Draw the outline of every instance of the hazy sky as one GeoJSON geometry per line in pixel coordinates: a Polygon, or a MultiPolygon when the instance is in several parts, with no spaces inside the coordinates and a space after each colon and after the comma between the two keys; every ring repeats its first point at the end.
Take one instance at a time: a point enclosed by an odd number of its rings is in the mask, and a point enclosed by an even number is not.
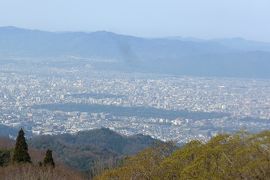
{"type": "Polygon", "coordinates": [[[270,41],[270,0],[0,0],[0,26],[16,26],[21,27],[55,31],[92,31],[103,30],[126,34],[148,37],[175,36],[206,38],[241,37],[257,40],[270,41]]]}

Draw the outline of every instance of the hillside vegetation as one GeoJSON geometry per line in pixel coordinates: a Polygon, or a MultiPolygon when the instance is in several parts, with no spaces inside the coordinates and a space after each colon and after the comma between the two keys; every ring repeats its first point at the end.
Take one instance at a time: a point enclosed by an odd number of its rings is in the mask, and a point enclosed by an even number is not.
{"type": "MultiPolygon", "coordinates": [[[[0,138],[0,166],[2,166],[0,173],[16,172],[20,172],[26,174],[32,173],[37,175],[32,177],[40,176],[45,173],[53,178],[57,176],[52,176],[51,172],[57,173],[53,175],[65,174],[64,171],[67,171],[75,173],[79,172],[88,178],[101,173],[106,169],[111,169],[117,167],[122,163],[122,159],[128,156],[133,155],[153,145],[161,142],[152,138],[149,136],[140,135],[128,136],[124,136],[105,128],[98,129],[87,131],[82,131],[76,134],[65,134],[57,135],[37,136],[27,140],[29,146],[29,150],[25,141],[26,141],[23,137],[23,143],[18,143],[25,147],[22,154],[26,157],[28,163],[32,164],[21,164],[18,166],[12,162],[14,158],[14,152],[16,144],[15,141],[7,138],[0,138]],[[40,169],[43,173],[39,172],[39,163],[44,161],[44,164],[54,156],[56,166],[54,171],[47,171],[47,169],[43,167],[40,169]],[[44,158],[46,153],[50,154],[48,159],[44,158]],[[30,155],[31,160],[28,159],[30,155]]],[[[17,159],[25,161],[20,152],[20,153],[16,155],[17,159]]],[[[69,173],[66,174],[65,179],[69,173]]],[[[54,167],[54,162],[52,162],[52,163],[54,167]]],[[[12,177],[16,179],[13,175],[12,177]]]]}
{"type": "Polygon", "coordinates": [[[198,141],[193,141],[180,148],[170,155],[168,150],[168,146],[164,145],[153,148],[149,148],[141,152],[137,155],[126,159],[122,166],[113,170],[109,170],[105,172],[100,176],[96,177],[96,180],[104,180],[109,179],[118,180],[135,179],[146,180],[155,179],[153,180],[170,179],[174,180],[181,179],[222,179],[226,180],[231,179],[269,179],[270,175],[270,131],[266,131],[258,134],[250,134],[243,132],[232,135],[219,135],[211,139],[209,142],[205,143],[198,141]]]}
{"type": "Polygon", "coordinates": [[[28,153],[28,145],[24,136],[24,131],[21,129],[18,134],[16,141],[16,143],[13,141],[6,138],[0,138],[0,179],[7,180],[55,180],[66,180],[83,179],[82,175],[75,171],[64,166],[60,164],[55,165],[52,155],[52,151],[48,149],[44,157],[43,162],[39,155],[43,153],[36,150],[30,150],[28,153]]]}
{"type": "Polygon", "coordinates": [[[55,158],[63,162],[68,166],[77,170],[86,172],[93,171],[93,167],[97,171],[101,171],[102,169],[111,168],[117,166],[120,162],[122,158],[129,155],[133,155],[159,142],[159,141],[154,139],[149,136],[140,135],[130,136],[123,136],[106,128],[97,129],[88,131],[83,131],[73,135],[71,134],[67,134],[48,136],[39,136],[35,137],[29,141],[29,145],[35,149],[44,150],[48,148],[52,150],[55,154],[55,158]]]}
{"type": "Polygon", "coordinates": [[[137,180],[170,180],[195,179],[202,180],[206,179],[211,180],[221,180],[236,179],[251,180],[256,179],[260,180],[269,179],[270,175],[270,131],[266,131],[256,134],[251,134],[244,132],[239,132],[231,135],[227,134],[218,135],[207,142],[203,142],[194,140],[181,147],[177,147],[171,142],[163,143],[141,135],[130,137],[122,136],[107,129],[101,129],[92,131],[82,132],[75,135],[51,136],[46,136],[48,139],[40,137],[36,138],[30,143],[34,142],[42,148],[57,147],[58,156],[65,160],[65,158],[71,162],[77,164],[89,162],[89,168],[92,166],[90,174],[84,174],[78,173],[75,168],[68,168],[53,160],[52,152],[49,148],[45,154],[42,150],[42,154],[43,161],[37,161],[32,149],[29,150],[30,160],[27,155],[28,151],[27,144],[24,139],[22,131],[18,135],[15,148],[9,146],[15,143],[9,143],[5,138],[1,144],[6,146],[0,147],[0,179],[11,180],[31,180],[37,179],[42,180],[53,179],[92,179],[92,177],[96,180],[124,180],[128,179],[137,180]],[[147,148],[132,156],[129,153],[134,153],[151,142],[153,145],[147,148]],[[119,161],[116,163],[112,161],[110,152],[116,153],[119,161]],[[96,152],[82,144],[92,144],[89,147],[96,147],[96,152]],[[103,148],[108,150],[99,151],[103,148]],[[48,142],[57,142],[52,144],[48,142]],[[93,157],[97,159],[90,159],[93,157]],[[62,155],[58,154],[62,152],[62,155]]]}

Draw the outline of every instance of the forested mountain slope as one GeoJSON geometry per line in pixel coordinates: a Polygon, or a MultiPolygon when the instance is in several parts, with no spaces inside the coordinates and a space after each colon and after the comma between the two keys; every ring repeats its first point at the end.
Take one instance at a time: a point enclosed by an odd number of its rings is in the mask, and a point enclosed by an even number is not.
{"type": "Polygon", "coordinates": [[[209,142],[205,143],[198,141],[193,141],[178,149],[172,154],[168,154],[168,149],[164,145],[158,148],[150,148],[141,152],[137,155],[129,158],[124,162],[123,166],[112,170],[108,170],[96,179],[101,180],[112,179],[116,180],[133,179],[205,179],[257,179],[269,179],[270,175],[270,131],[266,131],[258,134],[250,134],[242,132],[232,135],[219,135],[211,139],[209,142]]]}

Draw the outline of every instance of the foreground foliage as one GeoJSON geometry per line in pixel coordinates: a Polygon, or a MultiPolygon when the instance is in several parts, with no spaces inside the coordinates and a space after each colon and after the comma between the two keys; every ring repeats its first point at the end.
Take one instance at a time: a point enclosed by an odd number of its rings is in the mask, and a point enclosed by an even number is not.
{"type": "Polygon", "coordinates": [[[168,155],[167,146],[163,146],[156,148],[150,148],[133,157],[127,159],[122,167],[112,170],[105,171],[102,175],[96,178],[97,180],[102,179],[112,179],[117,180],[134,179],[158,179],[223,179],[266,179],[270,177],[270,131],[266,131],[258,134],[250,134],[243,132],[232,135],[219,135],[213,138],[208,143],[203,143],[199,141],[193,141],[180,148],[170,155],[168,155]]]}

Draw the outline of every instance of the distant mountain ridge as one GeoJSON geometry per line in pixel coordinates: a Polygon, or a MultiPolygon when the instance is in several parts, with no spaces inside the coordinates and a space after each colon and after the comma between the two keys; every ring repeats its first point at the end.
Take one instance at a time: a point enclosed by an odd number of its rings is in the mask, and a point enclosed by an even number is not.
{"type": "Polygon", "coordinates": [[[113,70],[122,70],[157,73],[161,73],[183,75],[210,76],[247,77],[258,78],[270,78],[270,73],[268,70],[270,67],[270,43],[262,42],[250,41],[239,38],[208,40],[199,40],[195,38],[183,38],[179,37],[163,38],[142,38],[131,36],[121,35],[105,31],[101,31],[89,33],[81,32],[50,32],[35,30],[30,30],[13,27],[0,27],[0,56],[2,60],[8,57],[31,57],[35,58],[58,57],[64,57],[71,56],[94,59],[106,59],[113,60],[114,64],[106,63],[101,63],[98,67],[113,70]]]}
{"type": "Polygon", "coordinates": [[[131,36],[121,35],[105,31],[99,31],[90,33],[80,32],[50,32],[35,30],[20,29],[15,27],[2,27],[0,30],[0,40],[1,54],[12,55],[40,57],[46,56],[58,56],[69,55],[89,57],[110,58],[131,58],[129,53],[134,52],[138,58],[148,58],[155,50],[157,56],[166,58],[181,54],[183,55],[193,51],[198,52],[210,52],[209,48],[203,47],[207,44],[216,51],[226,52],[227,50],[223,47],[211,42],[201,43],[188,42],[171,39],[161,39],[163,38],[151,39],[142,38],[131,36]],[[181,52],[177,52],[176,50],[181,50],[181,52]]]}

